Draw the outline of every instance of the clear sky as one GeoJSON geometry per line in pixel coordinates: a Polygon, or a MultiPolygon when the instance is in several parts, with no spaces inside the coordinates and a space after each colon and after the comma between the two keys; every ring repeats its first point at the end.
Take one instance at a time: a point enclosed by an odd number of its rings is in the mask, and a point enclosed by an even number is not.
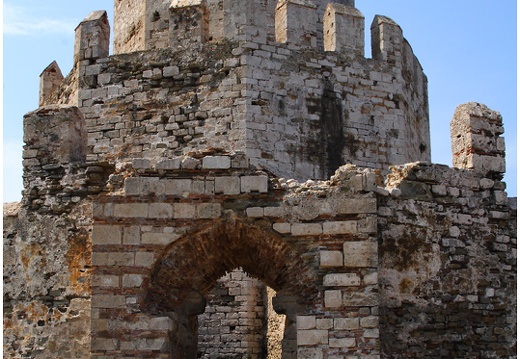
{"type": "MultiPolygon", "coordinates": [[[[477,0],[357,0],[356,5],[365,16],[367,33],[375,13],[388,16],[399,24],[423,67],[429,81],[430,124],[432,147],[432,162],[451,165],[451,149],[449,133],[449,122],[458,104],[473,101],[480,102],[503,115],[505,127],[507,173],[505,179],[509,196],[517,196],[517,110],[516,106],[517,96],[517,59],[516,0],[489,1],[477,0]]],[[[85,1],[57,0],[3,0],[3,10],[3,202],[17,201],[21,199],[22,181],[21,153],[23,144],[23,114],[36,109],[38,105],[39,75],[53,60],[57,61],[64,75],[72,69],[74,29],[92,10],[107,10],[112,23],[113,0],[89,0],[85,1]]],[[[367,49],[366,57],[372,56],[367,49]]]]}

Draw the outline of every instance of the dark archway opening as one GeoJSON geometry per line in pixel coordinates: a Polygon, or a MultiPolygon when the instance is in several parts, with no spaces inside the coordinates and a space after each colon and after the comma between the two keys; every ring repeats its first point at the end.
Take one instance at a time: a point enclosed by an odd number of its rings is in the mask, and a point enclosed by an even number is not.
{"type": "MultiPolygon", "coordinates": [[[[220,279],[239,267],[252,278],[256,278],[278,293],[272,301],[276,313],[287,315],[281,358],[296,358],[296,315],[300,315],[313,308],[317,298],[316,277],[314,272],[295,247],[290,245],[270,228],[270,224],[254,223],[242,221],[235,218],[228,218],[213,223],[203,230],[180,239],[167,248],[162,258],[157,262],[151,278],[144,309],[149,312],[159,314],[168,313],[176,325],[171,332],[172,358],[185,359],[194,359],[202,355],[199,351],[199,316],[205,312],[208,298],[220,279]]],[[[265,332],[264,324],[256,323],[262,328],[259,332],[253,327],[244,330],[257,331],[251,334],[259,339],[265,332]]],[[[232,358],[235,356],[222,354],[214,347],[212,358],[232,358]]],[[[259,358],[267,358],[264,344],[262,349],[258,349],[259,358]]],[[[244,316],[256,316],[255,311],[245,310],[244,316]]],[[[221,306],[222,311],[231,311],[231,307],[221,306]]]]}

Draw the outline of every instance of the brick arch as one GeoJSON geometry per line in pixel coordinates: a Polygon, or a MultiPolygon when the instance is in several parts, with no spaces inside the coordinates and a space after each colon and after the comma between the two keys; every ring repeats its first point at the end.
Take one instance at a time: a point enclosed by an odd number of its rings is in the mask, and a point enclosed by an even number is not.
{"type": "Polygon", "coordinates": [[[317,274],[302,257],[300,252],[276,233],[270,229],[270,223],[259,224],[236,218],[227,218],[220,220],[193,234],[189,234],[171,244],[157,261],[152,272],[145,302],[145,310],[156,313],[174,311],[179,308],[193,292],[204,296],[213,288],[217,280],[227,272],[240,267],[251,276],[260,280],[277,291],[282,291],[284,294],[294,296],[302,306],[310,307],[318,300],[317,274]]]}

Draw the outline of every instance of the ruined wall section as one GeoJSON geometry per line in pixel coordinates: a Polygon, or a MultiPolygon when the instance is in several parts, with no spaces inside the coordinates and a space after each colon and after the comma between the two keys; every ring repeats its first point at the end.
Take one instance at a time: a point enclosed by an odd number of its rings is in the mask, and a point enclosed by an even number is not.
{"type": "Polygon", "coordinates": [[[134,162],[134,175],[125,177],[124,194],[99,197],[94,205],[92,309],[93,357],[105,357],[119,353],[129,357],[159,357],[185,350],[193,339],[184,328],[191,328],[185,313],[200,313],[200,295],[207,295],[224,272],[239,267],[278,291],[275,310],[285,312],[290,319],[283,345],[284,352],[315,357],[355,355],[379,355],[377,266],[375,173],[350,167],[342,168],[330,182],[306,182],[270,180],[267,175],[248,167],[244,157],[230,154],[215,155],[190,157],[157,163],[141,160],[134,162]],[[176,314],[165,317],[166,312],[176,314]],[[317,287],[318,292],[308,289],[317,287]]]}
{"type": "Polygon", "coordinates": [[[489,358],[514,356],[516,349],[516,247],[516,209],[509,206],[504,183],[490,178],[484,178],[472,171],[452,169],[439,165],[411,164],[394,168],[387,180],[387,188],[391,194],[379,198],[380,265],[379,280],[381,288],[381,324],[382,350],[387,358],[403,358],[402,353],[407,353],[405,357],[438,358],[472,357],[489,358]]]}
{"type": "Polygon", "coordinates": [[[4,284],[3,288],[5,355],[9,357],[54,358],[58,352],[65,357],[90,358],[90,289],[92,205],[88,197],[101,192],[113,167],[86,165],[86,130],[83,116],[77,107],[53,105],[42,107],[24,116],[24,189],[21,209],[14,213],[4,212],[6,218],[4,230],[4,284]]]}
{"type": "Polygon", "coordinates": [[[104,190],[109,176],[114,171],[114,166],[107,163],[87,163],[87,131],[82,113],[77,107],[61,105],[50,105],[24,115],[24,138],[23,163],[24,173],[23,177],[24,187],[22,202],[25,208],[42,213],[50,213],[59,214],[68,212],[72,207],[83,199],[90,195],[98,194],[104,190]]]}
{"type": "Polygon", "coordinates": [[[78,84],[78,72],[74,67],[69,74],[64,78],[59,87],[56,88],[39,106],[58,105],[66,105],[77,106],[78,100],[78,93],[79,89],[78,84]]]}
{"type": "Polygon", "coordinates": [[[90,239],[92,207],[88,201],[82,200],[74,205],[67,215],[41,214],[24,208],[11,212],[4,206],[3,281],[3,300],[4,358],[28,358],[47,359],[56,358],[57,353],[62,357],[90,359],[90,291],[91,243],[90,239]]]}
{"type": "MultiPolygon", "coordinates": [[[[396,107],[403,110],[407,119],[402,127],[392,126],[392,130],[387,133],[386,142],[395,143],[394,147],[398,149],[406,146],[405,142],[410,141],[417,145],[413,148],[407,148],[413,152],[412,158],[420,158],[424,161],[431,156],[429,126],[429,117],[427,80],[420,63],[414,54],[411,46],[403,36],[403,30],[391,19],[384,16],[375,16],[371,26],[371,44],[372,58],[383,64],[389,70],[393,72],[393,76],[400,79],[400,90],[397,95],[389,94],[389,99],[394,102],[396,107]]],[[[391,159],[390,163],[399,164],[415,161],[411,159],[403,161],[407,156],[401,151],[397,150],[396,152],[387,154],[391,159]]]]}
{"type": "Polygon", "coordinates": [[[516,201],[510,202],[505,191],[506,185],[501,181],[505,168],[502,117],[482,104],[468,103],[458,107],[451,122],[453,161],[459,169],[451,169],[446,166],[419,163],[393,167],[386,181],[388,193],[381,192],[379,203],[380,264],[379,277],[382,290],[382,348],[387,357],[402,357],[401,353],[406,352],[408,357],[439,358],[470,357],[493,358],[514,356],[516,349],[516,286],[517,216],[516,201]]]}

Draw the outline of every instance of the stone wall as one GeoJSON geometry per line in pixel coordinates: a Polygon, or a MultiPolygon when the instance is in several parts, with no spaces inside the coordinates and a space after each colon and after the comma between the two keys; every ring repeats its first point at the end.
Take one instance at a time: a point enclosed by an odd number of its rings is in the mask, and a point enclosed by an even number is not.
{"type": "Polygon", "coordinates": [[[379,197],[380,268],[378,277],[381,288],[381,335],[382,351],[390,358],[414,357],[437,358],[476,357],[480,358],[513,357],[516,352],[516,303],[516,208],[511,208],[504,190],[506,185],[499,181],[477,176],[471,171],[453,169],[438,165],[413,164],[394,168],[387,180],[390,195],[379,197]]]}
{"type": "Polygon", "coordinates": [[[254,359],[267,358],[266,338],[267,332],[267,304],[264,299],[267,299],[266,286],[259,281],[248,276],[242,270],[237,269],[220,278],[215,287],[208,296],[204,313],[198,316],[198,358],[213,358],[223,356],[230,358],[241,358],[245,356],[254,359]]]}
{"type": "Polygon", "coordinates": [[[116,0],[114,3],[114,54],[117,54],[145,50],[145,19],[146,1],[138,0],[116,0]]]}
{"type": "Polygon", "coordinates": [[[505,184],[501,180],[506,166],[501,115],[476,102],[458,106],[451,123],[453,156],[455,170],[444,166],[419,163],[393,167],[386,179],[386,190],[378,199],[380,256],[380,265],[382,350],[387,357],[401,357],[404,351],[408,357],[444,358],[463,357],[495,358],[500,357],[513,357],[516,350],[516,240],[517,226],[516,201],[510,202],[507,197],[505,184]]]}
{"type": "Polygon", "coordinates": [[[375,177],[369,172],[346,169],[329,183],[270,182],[265,174],[252,172],[235,156],[220,155],[198,158],[188,157],[166,169],[161,165],[136,161],[135,175],[125,179],[124,195],[99,198],[94,205],[92,311],[93,357],[102,357],[121,352],[128,357],[152,356],[161,357],[172,350],[179,358],[194,351],[193,340],[197,339],[192,317],[204,311],[203,297],[207,295],[220,277],[233,268],[241,267],[277,291],[275,309],[289,317],[282,349],[290,357],[298,351],[323,356],[353,354],[377,355],[379,346],[377,324],[377,247],[374,236],[376,229],[375,177]],[[148,326],[158,320],[162,323],[160,328],[148,326]],[[342,319],[347,311],[349,320],[342,319]]]}
{"type": "Polygon", "coordinates": [[[395,358],[514,357],[516,326],[516,205],[510,205],[502,179],[506,161],[501,114],[472,102],[458,107],[451,125],[455,169],[431,164],[426,76],[399,26],[389,18],[377,16],[371,24],[372,59],[363,57],[365,19],[350,0],[335,4],[292,0],[231,3],[227,0],[191,1],[144,1],[116,0],[115,55],[108,57],[110,28],[105,11],[93,12],[77,27],[73,71],[62,80],[54,63],[42,75],[41,107],[24,117],[24,192],[21,207],[4,207],[4,354],[13,358],[195,358],[200,350],[210,357],[218,354],[210,332],[237,355],[238,336],[252,355],[282,358],[395,358]],[[254,283],[244,296],[231,287],[238,267],[277,293],[254,283]],[[233,297],[237,311],[221,304],[233,297]],[[232,281],[218,281],[229,272],[232,281]],[[273,333],[283,327],[283,339],[273,333]],[[283,323],[272,312],[286,316],[283,323]],[[218,285],[222,295],[211,292],[218,285]]]}
{"type": "MultiPolygon", "coordinates": [[[[303,43],[269,41],[261,37],[239,42],[222,41],[205,43],[204,34],[188,51],[168,49],[117,55],[106,58],[93,57],[79,64],[79,79],[78,106],[85,117],[88,135],[89,161],[110,161],[113,157],[121,161],[137,157],[151,158],[176,156],[205,148],[219,148],[244,151],[252,161],[279,176],[300,179],[327,179],[342,164],[348,163],[375,168],[385,168],[390,165],[430,159],[426,80],[421,67],[402,35],[401,29],[389,19],[376,17],[372,30],[374,60],[362,57],[363,37],[341,51],[320,51],[317,44],[312,47],[303,43]],[[385,39],[388,35],[395,40],[392,48],[385,39]]],[[[344,7],[328,15],[334,21],[344,18],[345,25],[336,28],[338,42],[354,30],[347,24],[364,27],[362,15],[344,7]]],[[[183,20],[185,24],[199,24],[210,8],[193,13],[193,21],[183,20]]]]}
{"type": "Polygon", "coordinates": [[[62,357],[90,358],[90,292],[91,246],[90,237],[92,208],[89,202],[81,201],[66,215],[41,214],[25,208],[11,210],[4,205],[3,281],[3,300],[4,358],[31,358],[46,359],[56,358],[56,352],[62,357]]]}

